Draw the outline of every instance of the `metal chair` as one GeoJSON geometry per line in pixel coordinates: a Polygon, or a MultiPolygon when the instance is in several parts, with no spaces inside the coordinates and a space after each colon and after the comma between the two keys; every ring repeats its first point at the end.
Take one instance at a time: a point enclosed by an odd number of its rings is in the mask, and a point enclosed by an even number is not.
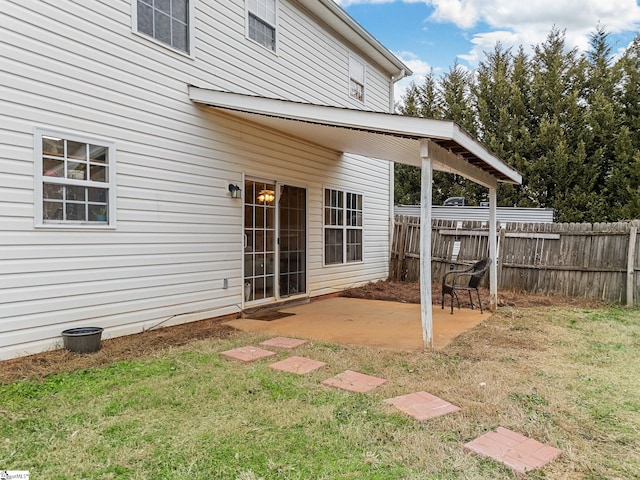
{"type": "Polygon", "coordinates": [[[470,267],[465,269],[455,270],[449,272],[444,275],[442,279],[442,293],[441,306],[444,310],[444,299],[447,294],[451,296],[451,314],[453,314],[453,299],[455,298],[458,304],[458,308],[460,308],[460,303],[457,291],[466,291],[468,292],[472,310],[474,307],[471,291],[475,289],[481,313],[483,313],[482,304],[480,298],[478,287],[483,277],[488,270],[491,263],[491,258],[487,257],[477,262],[470,267]]]}

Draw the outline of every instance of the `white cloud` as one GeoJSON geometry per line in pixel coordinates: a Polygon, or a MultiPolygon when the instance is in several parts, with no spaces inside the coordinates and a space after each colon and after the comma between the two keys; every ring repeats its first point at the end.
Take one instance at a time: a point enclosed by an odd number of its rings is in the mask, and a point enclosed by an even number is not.
{"type": "MultiPolygon", "coordinates": [[[[640,6],[636,0],[358,0],[333,0],[343,8],[358,4],[423,3],[425,7],[425,31],[429,31],[429,23],[436,22],[454,25],[463,31],[474,29],[474,33],[468,32],[471,48],[465,52],[458,52],[457,56],[474,68],[484,57],[484,52],[492,51],[498,41],[506,48],[517,49],[521,44],[528,54],[533,46],[544,42],[553,27],[565,32],[566,45],[571,48],[577,47],[580,52],[589,49],[589,36],[599,25],[612,34],[640,30],[640,6]]],[[[415,73],[411,76],[401,80],[395,84],[395,100],[399,101],[411,82],[422,84],[431,67],[430,63],[411,52],[395,53],[415,73]]],[[[627,45],[614,45],[614,54],[621,55],[627,45]]],[[[400,19],[389,19],[391,23],[400,19]]],[[[422,57],[429,54],[421,52],[422,57]]],[[[403,28],[397,22],[397,28],[403,28]]],[[[436,68],[436,74],[441,72],[436,68]]]]}
{"type": "Polygon", "coordinates": [[[394,96],[395,102],[399,102],[412,82],[417,85],[420,85],[424,83],[425,78],[433,68],[436,73],[438,72],[438,68],[434,68],[427,62],[420,58],[415,53],[406,51],[404,52],[396,52],[396,54],[411,70],[413,74],[402,79],[395,83],[394,88],[394,96]]]}
{"type": "MultiPolygon", "coordinates": [[[[353,5],[362,4],[378,4],[393,3],[399,0],[334,0],[333,1],[343,8],[346,8],[353,5]]],[[[400,0],[403,3],[427,3],[427,0],[400,0]]]]}
{"type": "Polygon", "coordinates": [[[458,56],[476,66],[484,51],[491,51],[498,40],[506,47],[517,47],[521,45],[528,50],[531,46],[543,42],[553,26],[566,32],[566,45],[585,51],[589,45],[589,35],[599,25],[603,26],[608,32],[613,33],[637,29],[640,22],[640,7],[635,0],[540,0],[524,2],[512,0],[424,0],[435,9],[428,20],[446,23],[452,23],[464,30],[486,23],[493,30],[475,34],[470,40],[473,46],[469,52],[458,56]]]}
{"type": "MultiPolygon", "coordinates": [[[[589,47],[589,36],[599,24],[612,34],[627,31],[638,31],[640,23],[640,7],[636,0],[429,0],[395,0],[407,3],[424,3],[432,13],[425,13],[428,22],[450,23],[464,30],[480,26],[488,25],[487,31],[474,34],[470,40],[473,46],[470,51],[457,55],[474,67],[483,56],[483,52],[492,50],[498,40],[506,47],[517,47],[521,45],[527,50],[545,40],[553,26],[565,32],[567,45],[583,51],[589,47]]],[[[344,8],[356,4],[375,4],[392,3],[393,0],[334,0],[344,8]]]]}
{"type": "Polygon", "coordinates": [[[408,52],[404,51],[395,54],[413,71],[414,76],[419,76],[423,77],[427,75],[431,69],[431,65],[427,62],[419,58],[416,54],[412,52],[408,52]]]}
{"type": "Polygon", "coordinates": [[[343,8],[346,8],[352,5],[359,4],[378,4],[391,3],[395,0],[334,0],[337,4],[343,8]]]}
{"type": "Polygon", "coordinates": [[[471,28],[482,21],[495,28],[510,28],[516,30],[554,24],[571,29],[591,29],[598,23],[604,24],[609,31],[616,32],[635,28],[640,20],[640,7],[635,0],[542,0],[530,1],[502,0],[424,0],[427,4],[433,6],[434,11],[430,18],[435,21],[454,23],[461,28],[471,28]]]}
{"type": "Polygon", "coordinates": [[[459,27],[465,29],[473,27],[481,18],[481,14],[478,8],[477,2],[466,0],[432,0],[425,2],[434,5],[435,10],[430,17],[432,21],[447,23],[454,23],[459,27]]]}

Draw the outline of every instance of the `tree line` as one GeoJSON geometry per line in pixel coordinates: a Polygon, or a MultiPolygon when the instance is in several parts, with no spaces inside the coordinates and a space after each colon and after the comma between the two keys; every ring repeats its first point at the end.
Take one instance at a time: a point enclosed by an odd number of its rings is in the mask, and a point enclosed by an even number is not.
{"type": "MultiPolygon", "coordinates": [[[[622,56],[614,57],[609,41],[609,33],[600,27],[590,35],[590,48],[582,54],[567,47],[564,32],[553,28],[543,43],[535,46],[531,54],[526,54],[521,46],[516,52],[497,44],[492,52],[486,52],[476,71],[469,71],[456,63],[443,76],[436,76],[432,71],[421,84],[410,86],[397,108],[401,114],[453,120],[524,177],[522,185],[499,184],[497,205],[554,208],[556,222],[601,222],[640,218],[640,34],[622,56]]],[[[449,196],[465,196],[471,205],[487,200],[488,190],[457,175],[434,171],[433,204],[440,204],[449,196]]],[[[395,164],[395,200],[397,204],[418,204],[420,196],[420,171],[414,167],[395,164]]]]}

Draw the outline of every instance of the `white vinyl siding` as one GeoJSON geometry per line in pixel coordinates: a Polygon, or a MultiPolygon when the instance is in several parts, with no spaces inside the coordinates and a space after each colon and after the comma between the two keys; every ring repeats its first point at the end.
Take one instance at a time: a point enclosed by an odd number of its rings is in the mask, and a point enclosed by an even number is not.
{"type": "Polygon", "coordinates": [[[277,12],[277,56],[265,54],[265,48],[253,41],[247,41],[245,0],[230,0],[226,2],[197,2],[198,17],[204,20],[198,23],[197,36],[198,45],[196,71],[187,70],[191,84],[241,93],[306,102],[389,112],[390,77],[360,54],[363,60],[367,62],[366,82],[367,94],[366,105],[349,97],[346,84],[349,74],[349,55],[353,50],[304,13],[294,2],[279,0],[277,12]]]}
{"type": "MultiPolygon", "coordinates": [[[[287,1],[280,0],[279,56],[264,55],[264,49],[244,37],[245,14],[244,1],[196,2],[197,60],[181,55],[167,55],[167,49],[131,34],[131,8],[128,2],[75,2],[6,0],[0,16],[3,32],[0,51],[0,147],[2,151],[0,183],[0,266],[0,294],[4,300],[0,318],[0,359],[61,346],[61,330],[91,324],[105,328],[104,338],[223,315],[237,314],[242,293],[242,201],[229,197],[228,184],[242,185],[243,174],[307,188],[308,290],[314,297],[388,276],[389,210],[389,163],[324,150],[311,143],[234,120],[188,101],[188,84],[302,101],[354,107],[345,94],[349,48],[287,1]],[[36,128],[117,146],[117,228],[35,228],[37,177],[35,163],[36,128]],[[325,184],[341,190],[366,192],[363,264],[323,267],[323,188],[325,184]]],[[[388,109],[388,87],[383,73],[367,68],[368,108],[388,109]]]]}

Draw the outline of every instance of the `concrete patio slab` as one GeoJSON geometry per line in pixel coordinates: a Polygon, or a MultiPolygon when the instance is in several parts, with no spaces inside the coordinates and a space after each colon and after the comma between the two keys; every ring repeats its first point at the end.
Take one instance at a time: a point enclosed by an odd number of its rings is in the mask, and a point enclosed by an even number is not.
{"type": "Polygon", "coordinates": [[[318,361],[304,357],[298,356],[294,356],[270,365],[268,366],[271,368],[282,371],[302,375],[314,371],[326,365],[325,362],[318,361]]]}
{"type": "Polygon", "coordinates": [[[542,467],[560,456],[562,452],[554,447],[549,446],[530,438],[502,427],[498,427],[495,431],[491,431],[464,445],[465,449],[494,459],[506,465],[521,475],[526,475],[526,473],[542,467]]]}
{"type": "Polygon", "coordinates": [[[367,392],[387,382],[387,380],[381,378],[360,373],[349,370],[347,370],[339,374],[322,382],[323,385],[333,388],[345,390],[353,392],[367,392]]]}
{"type": "Polygon", "coordinates": [[[273,352],[256,347],[252,346],[246,346],[222,352],[221,353],[222,355],[245,362],[250,362],[255,360],[272,356],[277,354],[273,352]]]}
{"type": "Polygon", "coordinates": [[[387,399],[383,401],[392,405],[416,419],[422,421],[452,413],[459,411],[460,408],[425,391],[422,391],[387,399]]]}
{"type": "Polygon", "coordinates": [[[260,345],[271,347],[281,348],[288,349],[292,349],[300,346],[308,342],[307,340],[303,340],[299,339],[284,337],[277,337],[260,343],[260,345]]]}
{"type": "MultiPolygon", "coordinates": [[[[280,308],[278,310],[295,314],[284,318],[268,321],[253,320],[248,318],[233,320],[225,323],[241,331],[259,332],[346,344],[364,345],[385,348],[408,350],[424,350],[421,320],[420,305],[403,303],[342,297],[334,297],[315,301],[302,305],[280,308]]],[[[474,327],[490,317],[490,313],[481,314],[478,310],[464,309],[456,310],[452,316],[449,310],[434,306],[433,311],[433,336],[435,349],[442,349],[460,334],[474,327]]]]}

